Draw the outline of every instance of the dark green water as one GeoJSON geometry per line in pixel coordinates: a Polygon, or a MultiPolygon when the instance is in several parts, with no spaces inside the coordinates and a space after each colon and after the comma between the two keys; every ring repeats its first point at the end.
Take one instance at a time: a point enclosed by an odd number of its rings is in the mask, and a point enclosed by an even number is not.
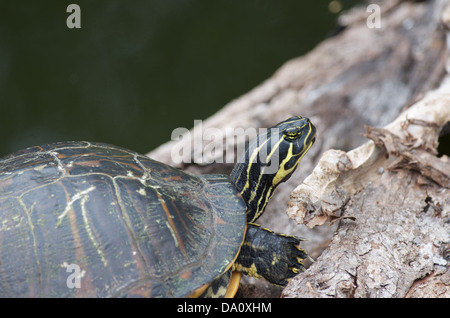
{"type": "MultiPolygon", "coordinates": [[[[337,16],[328,10],[329,1],[270,0],[199,0],[121,1],[115,0],[73,1],[15,1],[3,2],[0,8],[0,156],[27,146],[62,140],[91,140],[112,143],[142,152],[146,152],[169,140],[172,130],[177,127],[192,127],[194,119],[205,119],[231,100],[245,93],[268,77],[288,59],[305,54],[334,30],[337,16]],[[72,2],[81,7],[81,29],[69,29],[66,24],[67,7],[72,2]]],[[[359,1],[341,1],[345,10],[359,1]]]]}

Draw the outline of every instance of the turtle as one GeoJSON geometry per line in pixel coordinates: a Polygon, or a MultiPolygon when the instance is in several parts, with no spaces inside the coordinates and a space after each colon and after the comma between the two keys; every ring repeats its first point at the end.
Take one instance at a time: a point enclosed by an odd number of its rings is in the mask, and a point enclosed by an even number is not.
{"type": "Polygon", "coordinates": [[[300,238],[273,232],[254,223],[263,212],[276,187],[290,177],[315,140],[316,129],[308,118],[294,116],[263,132],[249,143],[230,175],[213,174],[196,176],[127,149],[103,143],[81,141],[59,142],[26,148],[0,159],[0,297],[232,297],[236,293],[242,273],[267,280],[273,284],[284,286],[304,268],[303,261],[310,256],[300,247],[300,238]]]}

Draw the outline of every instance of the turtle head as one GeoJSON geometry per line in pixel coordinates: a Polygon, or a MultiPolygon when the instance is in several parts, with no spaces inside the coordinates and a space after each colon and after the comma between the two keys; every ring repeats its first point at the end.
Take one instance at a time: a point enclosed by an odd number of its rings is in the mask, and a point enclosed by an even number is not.
{"type": "Polygon", "coordinates": [[[262,214],[276,187],[282,182],[288,180],[299,164],[302,158],[314,143],[316,130],[314,126],[308,118],[294,116],[278,124],[262,133],[250,142],[243,155],[238,161],[230,176],[233,183],[247,204],[247,218],[248,222],[253,222],[262,214]]]}

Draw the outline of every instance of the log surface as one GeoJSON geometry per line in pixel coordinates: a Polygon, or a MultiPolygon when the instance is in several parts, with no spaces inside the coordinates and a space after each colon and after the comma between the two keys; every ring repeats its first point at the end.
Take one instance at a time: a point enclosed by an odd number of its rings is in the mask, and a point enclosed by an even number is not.
{"type": "MultiPolygon", "coordinates": [[[[389,1],[370,1],[381,7],[381,28],[369,28],[367,6],[363,5],[341,15],[339,19],[341,31],[321,43],[307,54],[287,62],[268,79],[249,92],[225,105],[221,110],[203,122],[203,131],[209,128],[219,129],[225,137],[227,128],[269,127],[292,115],[308,116],[318,129],[317,140],[289,181],[279,187],[258,223],[279,232],[301,236],[308,240],[302,245],[316,261],[306,271],[296,276],[281,294],[288,297],[450,297],[450,229],[449,160],[446,155],[436,155],[441,133],[447,130],[450,120],[450,86],[447,35],[450,25],[450,0],[438,0],[422,2],[393,0],[389,1]]],[[[204,137],[191,131],[192,138],[169,142],[149,153],[151,157],[194,173],[230,173],[233,164],[195,164],[204,154],[193,147],[193,140],[204,137]],[[190,143],[192,163],[176,164],[172,161],[171,150],[190,143]]],[[[262,282],[246,279],[242,285],[240,297],[279,296],[281,291],[262,282]]],[[[239,146],[228,141],[223,152],[208,160],[219,160],[239,146]]],[[[225,140],[212,140],[208,146],[223,145],[225,140]]]]}

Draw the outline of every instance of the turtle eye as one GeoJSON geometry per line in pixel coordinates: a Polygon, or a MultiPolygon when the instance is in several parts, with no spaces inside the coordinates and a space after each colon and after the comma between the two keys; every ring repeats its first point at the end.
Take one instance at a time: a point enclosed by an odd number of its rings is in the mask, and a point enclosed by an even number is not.
{"type": "Polygon", "coordinates": [[[301,134],[301,130],[300,127],[296,126],[296,127],[289,128],[285,130],[284,135],[284,139],[288,141],[292,141],[297,139],[299,138],[301,134]]]}

